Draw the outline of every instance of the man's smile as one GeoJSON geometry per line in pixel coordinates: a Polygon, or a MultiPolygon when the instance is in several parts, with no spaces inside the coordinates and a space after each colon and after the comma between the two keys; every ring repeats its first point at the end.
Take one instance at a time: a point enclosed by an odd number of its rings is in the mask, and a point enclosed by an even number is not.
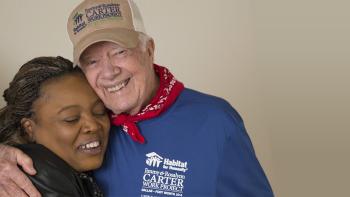
{"type": "Polygon", "coordinates": [[[127,85],[130,80],[130,78],[127,79],[111,87],[106,88],[109,93],[119,92],[117,91],[119,91],[127,85]]]}

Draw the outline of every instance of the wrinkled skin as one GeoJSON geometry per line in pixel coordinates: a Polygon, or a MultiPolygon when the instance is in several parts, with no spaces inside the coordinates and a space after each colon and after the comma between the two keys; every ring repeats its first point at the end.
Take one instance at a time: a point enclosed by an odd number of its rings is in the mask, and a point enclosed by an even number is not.
{"type": "Polygon", "coordinates": [[[9,146],[0,144],[0,196],[3,197],[13,196],[18,197],[25,197],[29,196],[34,197],[40,197],[40,194],[32,184],[30,180],[26,176],[17,166],[18,165],[22,167],[28,174],[33,175],[36,173],[35,169],[33,168],[33,164],[31,159],[20,150],[9,146]]]}

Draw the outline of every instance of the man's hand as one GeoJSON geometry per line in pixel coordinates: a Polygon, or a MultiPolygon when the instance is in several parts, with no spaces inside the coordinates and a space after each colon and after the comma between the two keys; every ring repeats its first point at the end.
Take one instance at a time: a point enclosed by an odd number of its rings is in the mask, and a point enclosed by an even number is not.
{"type": "Polygon", "coordinates": [[[13,196],[18,197],[28,197],[26,196],[35,197],[40,197],[41,195],[33,185],[29,178],[19,169],[17,165],[21,166],[25,172],[31,175],[37,174],[33,166],[32,159],[25,154],[20,150],[16,148],[6,145],[0,144],[0,196],[3,197],[13,196]]]}

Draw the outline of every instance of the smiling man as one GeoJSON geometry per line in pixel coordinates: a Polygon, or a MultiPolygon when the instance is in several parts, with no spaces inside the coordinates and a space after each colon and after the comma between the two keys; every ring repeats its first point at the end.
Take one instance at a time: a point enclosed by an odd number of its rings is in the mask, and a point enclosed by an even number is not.
{"type": "MultiPolygon", "coordinates": [[[[255,155],[253,147],[240,116],[229,103],[222,99],[187,88],[173,76],[167,68],[154,63],[154,51],[155,45],[153,39],[147,35],[143,27],[141,16],[135,4],[129,0],[86,0],[76,7],[72,12],[68,20],[68,31],[74,47],[74,62],[81,67],[91,86],[111,112],[112,127],[109,145],[103,166],[93,173],[106,196],[130,197],[137,196],[178,196],[201,197],[217,196],[250,197],[271,197],[273,193],[266,177],[255,155]]],[[[6,178],[0,178],[3,186],[6,178]]],[[[10,164],[7,169],[15,169],[10,164]]]]}

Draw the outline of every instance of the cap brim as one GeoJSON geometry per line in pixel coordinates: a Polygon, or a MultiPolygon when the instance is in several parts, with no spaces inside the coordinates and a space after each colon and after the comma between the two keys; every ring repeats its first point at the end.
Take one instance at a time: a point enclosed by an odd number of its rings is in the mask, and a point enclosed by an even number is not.
{"type": "Polygon", "coordinates": [[[98,42],[105,41],[113,42],[123,47],[128,48],[133,48],[137,46],[139,39],[138,40],[138,35],[139,35],[137,31],[120,28],[114,28],[112,29],[106,29],[95,31],[90,34],[86,35],[80,42],[75,45],[73,53],[74,63],[74,65],[79,65],[79,59],[84,50],[93,44],[98,42]]]}

